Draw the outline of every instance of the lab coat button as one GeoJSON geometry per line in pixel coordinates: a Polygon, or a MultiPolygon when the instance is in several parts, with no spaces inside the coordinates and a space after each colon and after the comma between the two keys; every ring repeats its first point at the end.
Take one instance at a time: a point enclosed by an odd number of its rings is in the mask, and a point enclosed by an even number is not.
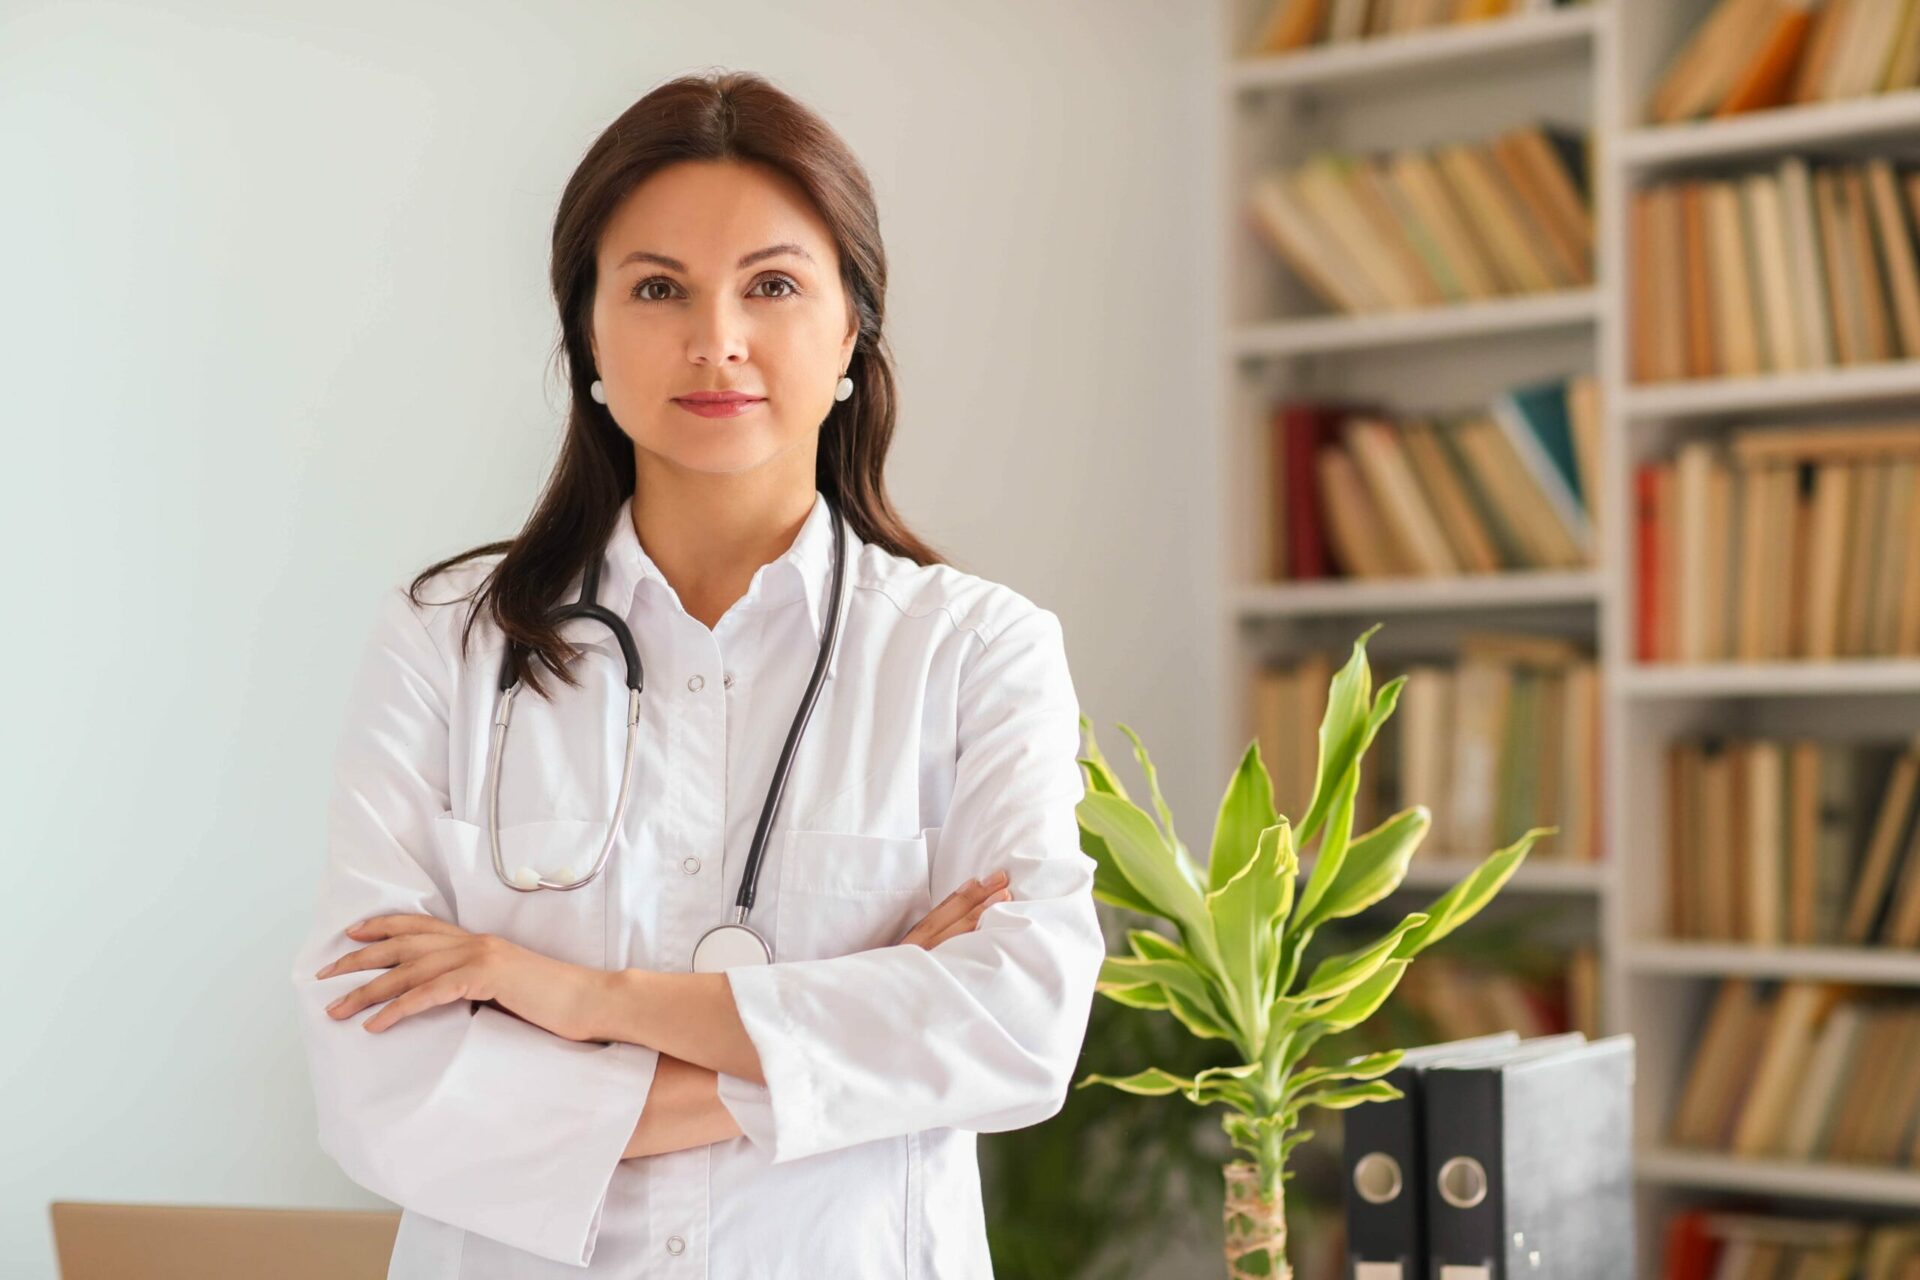
{"type": "Polygon", "coordinates": [[[702,676],[696,674],[688,680],[687,686],[690,691],[698,692],[704,686],[704,680],[702,676]]]}
{"type": "Polygon", "coordinates": [[[695,874],[699,871],[701,864],[699,857],[689,856],[683,862],[683,868],[686,873],[690,875],[695,874]]]}
{"type": "Polygon", "coordinates": [[[734,675],[730,672],[724,673],[723,686],[730,689],[734,683],[734,675]]]}
{"type": "Polygon", "coordinates": [[[685,1245],[683,1239],[676,1235],[669,1237],[666,1243],[666,1248],[670,1254],[678,1255],[683,1252],[685,1245]]]}

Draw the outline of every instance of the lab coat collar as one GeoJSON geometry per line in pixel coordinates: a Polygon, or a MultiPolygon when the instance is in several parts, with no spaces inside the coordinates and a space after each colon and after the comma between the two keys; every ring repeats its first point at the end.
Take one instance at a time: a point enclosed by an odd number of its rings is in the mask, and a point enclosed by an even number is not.
{"type": "MultiPolygon", "coordinates": [[[[787,552],[756,570],[739,607],[750,609],[767,608],[803,599],[814,644],[819,645],[832,592],[832,524],[828,501],[816,487],[814,503],[787,552]]],[[[675,609],[685,610],[672,586],[639,541],[632,520],[632,496],[621,502],[609,539],[601,575],[600,602],[630,618],[633,602],[643,583],[651,580],[675,609]]],[[[843,515],[843,537],[846,542],[846,594],[852,596],[855,557],[859,542],[843,515]]],[[[605,637],[605,629],[583,622],[585,639],[605,637]]],[[[837,644],[827,671],[828,679],[838,674],[840,648],[837,644]]],[[[578,599],[579,575],[575,575],[565,600],[578,599]]],[[[840,640],[844,644],[846,622],[843,614],[840,640]]],[[[561,634],[575,642],[566,625],[561,634]]]]}

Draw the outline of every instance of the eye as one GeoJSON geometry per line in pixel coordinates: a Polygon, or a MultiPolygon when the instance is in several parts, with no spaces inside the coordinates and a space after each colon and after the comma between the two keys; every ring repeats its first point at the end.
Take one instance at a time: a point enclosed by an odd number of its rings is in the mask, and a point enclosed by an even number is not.
{"type": "Polygon", "coordinates": [[[648,295],[645,291],[651,286],[657,284],[671,286],[672,282],[663,276],[652,276],[636,282],[631,291],[630,296],[636,300],[651,301],[665,300],[661,297],[648,295]]]}
{"type": "Polygon", "coordinates": [[[799,292],[797,285],[787,276],[775,273],[764,277],[755,282],[757,286],[761,284],[777,284],[785,286],[786,292],[764,296],[779,298],[793,296],[799,292]]]}

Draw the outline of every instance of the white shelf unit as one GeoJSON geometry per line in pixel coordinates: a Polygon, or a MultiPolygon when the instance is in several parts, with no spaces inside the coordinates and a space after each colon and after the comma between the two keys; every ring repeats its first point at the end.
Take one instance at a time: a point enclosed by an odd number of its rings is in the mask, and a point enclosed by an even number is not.
{"type": "MultiPolygon", "coordinates": [[[[1340,655],[1362,629],[1380,621],[1370,653],[1444,652],[1465,629],[1516,624],[1593,641],[1603,678],[1603,861],[1595,867],[1532,864],[1508,888],[1525,905],[1548,893],[1589,904],[1600,950],[1604,1029],[1637,1035],[1636,1132],[1642,1274],[1656,1275],[1661,1226],[1674,1204],[1758,1195],[1791,1212],[1920,1212],[1920,1171],[1755,1160],[1665,1148],[1668,1121],[1713,984],[1726,976],[1829,978],[1920,991],[1920,953],[1696,945],[1665,940],[1665,750],[1675,736],[1707,731],[1890,739],[1920,730],[1920,661],[1886,660],[1812,664],[1644,666],[1633,661],[1631,477],[1638,462],[1666,454],[1677,440],[1742,422],[1826,420],[1920,410],[1920,361],[1774,377],[1631,386],[1627,381],[1626,205],[1634,187],[1660,177],[1762,165],[1782,155],[1920,154],[1920,93],[1780,110],[1705,124],[1643,128],[1640,108],[1670,57],[1710,7],[1710,0],[1626,0],[1274,57],[1240,58],[1267,0],[1226,0],[1220,93],[1223,302],[1218,427],[1219,648],[1225,734],[1212,776],[1226,776],[1254,730],[1245,692],[1259,663],[1314,648],[1340,655]],[[1592,572],[1408,581],[1266,582],[1269,505],[1265,460],[1270,406],[1283,397],[1358,396],[1404,410],[1476,406],[1508,384],[1581,370],[1599,376],[1603,418],[1600,564],[1592,572]],[[1374,150],[1479,138],[1537,119],[1592,129],[1597,284],[1590,290],[1413,313],[1332,316],[1283,266],[1243,212],[1251,176],[1326,149],[1374,150]]],[[[1408,880],[1416,889],[1450,885],[1482,850],[1422,859],[1408,880]]]]}

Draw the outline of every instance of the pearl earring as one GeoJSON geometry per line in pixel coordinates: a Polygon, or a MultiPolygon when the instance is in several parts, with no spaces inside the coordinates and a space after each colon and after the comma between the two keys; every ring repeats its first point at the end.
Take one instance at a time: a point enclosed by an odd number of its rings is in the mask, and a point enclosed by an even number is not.
{"type": "Polygon", "coordinates": [[[590,386],[590,395],[595,402],[604,405],[608,402],[603,382],[599,379],[594,379],[590,386]]]}
{"type": "Polygon", "coordinates": [[[848,376],[843,376],[838,382],[835,389],[835,401],[845,402],[852,395],[854,387],[852,379],[848,376]]]}

